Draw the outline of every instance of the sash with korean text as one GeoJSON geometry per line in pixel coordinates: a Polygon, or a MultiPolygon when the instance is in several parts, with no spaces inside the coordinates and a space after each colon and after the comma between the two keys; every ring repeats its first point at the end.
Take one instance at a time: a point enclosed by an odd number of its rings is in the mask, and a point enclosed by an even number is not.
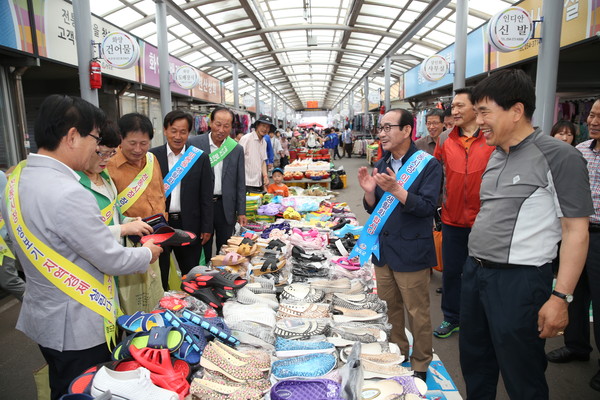
{"type": "MultiPolygon", "coordinates": [[[[363,229],[360,236],[350,254],[349,258],[359,257],[360,263],[362,265],[367,262],[372,253],[379,259],[379,234],[391,214],[399,203],[398,199],[386,191],[381,198],[363,229]]],[[[397,182],[407,190],[412,184],[423,170],[427,164],[433,157],[427,153],[419,150],[414,153],[403,165],[398,171],[396,175],[397,182]]]]}
{"type": "Polygon", "coordinates": [[[148,151],[146,154],[146,165],[138,174],[130,184],[121,192],[117,196],[117,204],[123,214],[136,202],[146,189],[151,181],[153,176],[153,171],[154,155],[148,151]]]}
{"type": "Polygon", "coordinates": [[[183,178],[190,170],[203,153],[203,151],[193,146],[190,146],[164,178],[163,183],[165,195],[165,198],[169,196],[175,187],[180,183],[183,178]]]}
{"type": "Polygon", "coordinates": [[[19,196],[19,180],[22,169],[26,165],[24,160],[15,169],[9,177],[5,195],[10,228],[14,235],[15,241],[24,254],[37,270],[55,286],[68,296],[104,318],[105,337],[109,348],[116,343],[116,321],[118,309],[114,295],[114,286],[112,276],[104,274],[104,282],[100,282],[88,272],[67,259],[44,243],[27,228],[21,212],[19,196]]]}
{"type": "Polygon", "coordinates": [[[225,159],[230,152],[236,147],[237,143],[235,140],[228,136],[227,138],[222,144],[216,151],[210,153],[209,158],[211,167],[213,167],[225,159]]]}

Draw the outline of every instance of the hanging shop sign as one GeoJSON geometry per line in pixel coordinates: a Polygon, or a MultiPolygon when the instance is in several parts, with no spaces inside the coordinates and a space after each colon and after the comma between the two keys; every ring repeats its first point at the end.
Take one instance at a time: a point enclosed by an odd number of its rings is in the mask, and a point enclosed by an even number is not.
{"type": "Polygon", "coordinates": [[[525,46],[531,38],[533,31],[533,20],[530,14],[524,9],[520,7],[511,7],[497,14],[489,22],[487,31],[488,41],[492,47],[501,52],[509,52],[517,50],[525,46]]]}
{"type": "Polygon", "coordinates": [[[255,105],[255,99],[251,96],[247,94],[243,97],[243,103],[245,107],[250,107],[255,105]]]}
{"type": "Polygon", "coordinates": [[[307,101],[307,108],[318,108],[318,101],[307,101]]]}
{"type": "Polygon", "coordinates": [[[281,110],[278,110],[276,113],[276,117],[279,119],[283,119],[285,117],[285,113],[281,110]]]}
{"type": "Polygon", "coordinates": [[[380,101],[380,93],[377,91],[370,91],[368,95],[368,99],[369,103],[379,103],[380,101]]]}
{"type": "Polygon", "coordinates": [[[435,82],[440,80],[448,74],[449,70],[449,63],[447,59],[441,55],[437,54],[429,57],[425,59],[421,65],[421,76],[428,81],[435,82]]]}
{"type": "Polygon", "coordinates": [[[137,41],[133,36],[121,31],[113,31],[106,35],[103,40],[101,45],[102,53],[102,57],[107,63],[116,68],[121,69],[128,69],[135,65],[138,61],[140,54],[140,49],[137,41]]]}
{"type": "Polygon", "coordinates": [[[198,85],[199,81],[199,76],[197,71],[192,67],[188,65],[183,65],[176,68],[175,74],[175,81],[179,87],[188,90],[192,89],[198,85]]]}

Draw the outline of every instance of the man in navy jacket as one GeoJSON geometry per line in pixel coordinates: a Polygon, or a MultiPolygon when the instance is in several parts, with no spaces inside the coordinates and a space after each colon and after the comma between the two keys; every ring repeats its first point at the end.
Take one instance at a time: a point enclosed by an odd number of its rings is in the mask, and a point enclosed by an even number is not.
{"type": "Polygon", "coordinates": [[[388,304],[388,315],[392,328],[390,341],[398,344],[403,354],[409,354],[409,345],[405,330],[405,310],[408,316],[408,324],[414,338],[413,351],[410,359],[415,375],[425,380],[429,364],[432,359],[432,344],[429,291],[430,268],[437,265],[432,230],[433,218],[437,205],[442,175],[441,165],[434,158],[430,159],[407,190],[395,178],[397,171],[418,151],[411,139],[414,121],[411,113],[403,109],[392,109],[385,114],[378,129],[382,147],[387,152],[376,165],[371,175],[365,167],[360,168],[358,174],[360,184],[365,192],[363,203],[368,213],[377,212],[377,204],[386,192],[396,197],[399,203],[384,223],[378,237],[380,251],[379,258],[373,256],[373,262],[376,266],[378,294],[388,304]]]}

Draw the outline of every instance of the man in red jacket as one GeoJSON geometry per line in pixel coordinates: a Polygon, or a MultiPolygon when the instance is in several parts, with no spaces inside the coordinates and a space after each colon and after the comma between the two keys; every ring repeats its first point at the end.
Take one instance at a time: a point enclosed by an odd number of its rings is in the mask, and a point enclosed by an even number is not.
{"type": "Polygon", "coordinates": [[[479,194],[482,176],[494,147],[487,145],[484,137],[480,134],[473,105],[471,101],[471,88],[457,89],[451,107],[455,125],[452,130],[445,131],[439,138],[434,155],[443,165],[445,180],[441,219],[442,219],[442,257],[444,266],[442,284],[442,310],[444,317],[441,325],[432,332],[437,338],[446,338],[459,330],[461,279],[463,266],[468,256],[468,237],[480,207],[480,198],[479,194]]]}

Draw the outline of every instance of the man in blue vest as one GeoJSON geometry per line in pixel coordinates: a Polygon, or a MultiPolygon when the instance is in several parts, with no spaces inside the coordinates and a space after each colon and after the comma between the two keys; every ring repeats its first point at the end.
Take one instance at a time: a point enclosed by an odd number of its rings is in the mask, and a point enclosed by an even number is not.
{"type": "Polygon", "coordinates": [[[392,325],[390,341],[398,344],[403,354],[409,354],[409,344],[405,331],[405,311],[408,316],[408,324],[414,338],[413,349],[410,359],[415,375],[425,381],[429,364],[432,359],[432,344],[429,290],[430,268],[437,264],[432,231],[433,217],[437,206],[442,176],[441,166],[433,157],[417,149],[411,139],[414,121],[411,113],[403,109],[392,109],[385,114],[378,129],[382,147],[387,153],[375,166],[371,175],[365,166],[358,170],[359,182],[365,193],[363,201],[366,211],[380,217],[387,202],[379,204],[382,197],[392,195],[387,199],[399,201],[387,217],[381,217],[382,227],[378,234],[379,254],[373,255],[377,280],[379,296],[387,302],[389,320],[392,325]],[[418,158],[424,159],[419,168],[410,168],[418,158]]]}
{"type": "MultiPolygon", "coordinates": [[[[193,232],[199,237],[189,245],[178,247],[166,247],[160,258],[161,277],[164,289],[168,290],[168,279],[170,264],[170,252],[174,251],[180,269],[183,275],[199,263],[203,245],[209,240],[212,234],[213,216],[213,181],[208,154],[204,151],[189,168],[183,168],[183,177],[166,198],[166,207],[168,214],[168,222],[171,227],[193,232]]],[[[188,148],[186,144],[190,131],[193,126],[193,120],[191,115],[180,110],[175,110],[170,112],[165,116],[163,124],[164,134],[167,140],[167,144],[149,149],[158,160],[163,178],[171,171],[178,161],[184,157],[188,148]]]]}

